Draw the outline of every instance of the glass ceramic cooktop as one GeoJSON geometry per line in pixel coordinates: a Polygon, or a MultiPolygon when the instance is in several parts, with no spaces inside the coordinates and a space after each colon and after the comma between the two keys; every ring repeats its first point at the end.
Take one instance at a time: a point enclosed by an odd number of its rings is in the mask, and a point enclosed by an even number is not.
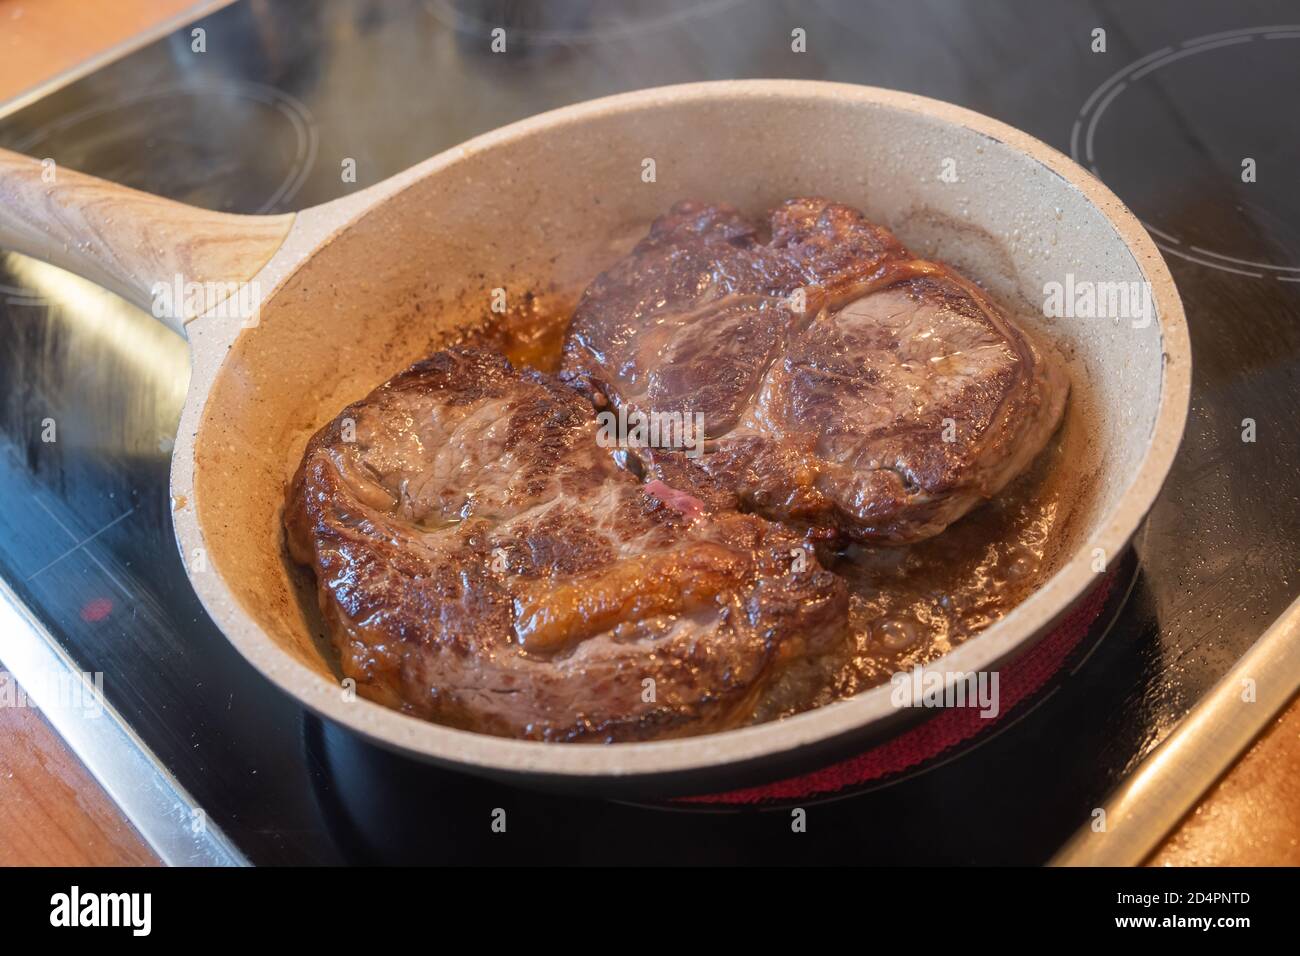
{"type": "Polygon", "coordinates": [[[175,551],[170,517],[167,463],[188,379],[187,345],[144,315],[61,271],[12,255],[0,256],[0,496],[0,575],[76,668],[104,674],[104,693],[155,765],[187,795],[174,810],[137,821],[151,838],[192,824],[194,805],[246,860],[258,863],[365,861],[811,861],[1039,863],[1045,859],[1295,597],[1299,530],[1279,520],[1300,502],[1295,408],[1300,394],[1300,196],[1296,176],[1300,124],[1279,122],[1277,110],[1300,86],[1300,15],[1290,3],[1042,3],[783,3],[748,0],[612,4],[241,1],[204,19],[206,53],[192,52],[188,27],[0,119],[0,144],[141,189],[209,208],[251,213],[293,211],[378,180],[481,132],[556,106],[624,90],[685,81],[774,75],[888,86],[959,103],[1024,129],[1088,165],[1132,207],[1164,249],[1185,304],[1194,350],[1194,393],[1185,444],[1085,658],[1003,731],[939,765],[815,807],[807,833],[792,838],[786,812],[698,813],[534,793],[419,765],[377,749],[307,714],[240,659],[200,608],[175,551]],[[504,22],[517,42],[506,57],[488,54],[489,30],[504,22]],[[498,806],[509,811],[510,839],[493,839],[488,816],[498,806]],[[341,183],[342,158],[356,159],[357,186],[341,183]],[[807,53],[791,52],[793,29],[806,30],[807,53]],[[58,421],[58,442],[40,440],[45,419],[58,421]],[[1106,30],[1106,52],[1092,52],[1095,28],[1106,30]],[[1245,418],[1255,421],[1256,442],[1240,440],[1245,418]],[[1254,160],[1254,182],[1242,181],[1245,158],[1254,160]]]}

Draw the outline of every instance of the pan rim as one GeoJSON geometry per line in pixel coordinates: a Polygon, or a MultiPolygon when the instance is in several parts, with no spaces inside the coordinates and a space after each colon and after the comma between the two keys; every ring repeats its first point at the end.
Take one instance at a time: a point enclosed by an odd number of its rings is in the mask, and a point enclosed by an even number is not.
{"type": "MultiPolygon", "coordinates": [[[[268,298],[318,249],[385,198],[466,157],[557,126],[577,124],[594,117],[701,100],[748,98],[835,100],[914,113],[1000,142],[1057,174],[1103,215],[1151,285],[1163,356],[1159,402],[1147,444],[1129,484],[1095,530],[1046,582],[1002,619],[928,666],[949,671],[987,670],[1045,635],[1102,577],[1091,567],[1093,548],[1117,556],[1137,531],[1164,483],[1182,439],[1190,400],[1190,343],[1181,302],[1166,263],[1141,223],[1102,182],[1059,151],[1000,121],[940,100],[877,87],[820,81],[757,79],[712,81],[650,88],[588,101],[546,112],[489,132],[444,151],[367,190],[336,203],[347,214],[313,244],[277,253],[263,272],[276,278],[268,298]]],[[[337,684],[291,657],[248,614],[219,573],[196,574],[189,557],[205,545],[193,499],[195,438],[220,362],[210,354],[202,363],[196,342],[193,373],[172,463],[172,494],[191,505],[173,512],[176,536],[191,583],[208,613],[237,650],[264,676],[315,713],[375,741],[420,758],[482,772],[534,774],[578,779],[682,774],[757,761],[844,736],[898,716],[888,684],[790,718],[713,734],[667,740],[580,746],[494,737],[429,722],[360,698],[345,703],[337,684]]]]}

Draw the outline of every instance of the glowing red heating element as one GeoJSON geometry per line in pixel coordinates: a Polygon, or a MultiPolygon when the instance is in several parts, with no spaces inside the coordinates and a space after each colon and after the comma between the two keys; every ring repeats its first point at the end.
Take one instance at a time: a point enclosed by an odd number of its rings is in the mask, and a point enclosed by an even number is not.
{"type": "Polygon", "coordinates": [[[916,767],[998,725],[1023,702],[1043,688],[1081,644],[1105,606],[1114,585],[1115,573],[1110,574],[1048,635],[1020,657],[999,670],[1000,713],[995,719],[982,718],[977,707],[950,708],[862,754],[799,776],[756,787],[682,798],[682,803],[742,805],[822,796],[882,779],[916,767]]]}
{"type": "Polygon", "coordinates": [[[101,597],[93,599],[81,607],[80,614],[82,620],[91,623],[98,622],[106,618],[111,612],[114,606],[112,601],[107,598],[101,597]]]}

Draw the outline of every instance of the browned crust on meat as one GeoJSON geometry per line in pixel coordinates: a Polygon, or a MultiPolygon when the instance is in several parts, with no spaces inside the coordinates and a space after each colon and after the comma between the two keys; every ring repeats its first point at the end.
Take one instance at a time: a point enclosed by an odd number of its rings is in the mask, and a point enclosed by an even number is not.
{"type": "Polygon", "coordinates": [[[843,583],[808,556],[805,570],[794,569],[791,554],[803,545],[794,534],[754,516],[722,512],[688,519],[647,493],[596,444],[592,407],[576,393],[545,374],[514,370],[499,355],[457,348],[422,361],[347,409],[312,438],[292,483],[284,519],[290,554],[316,573],[319,603],[344,669],[363,695],[428,719],[487,733],[550,740],[630,740],[706,732],[743,722],[776,672],[791,659],[828,649],[844,632],[848,601],[843,583]]]}

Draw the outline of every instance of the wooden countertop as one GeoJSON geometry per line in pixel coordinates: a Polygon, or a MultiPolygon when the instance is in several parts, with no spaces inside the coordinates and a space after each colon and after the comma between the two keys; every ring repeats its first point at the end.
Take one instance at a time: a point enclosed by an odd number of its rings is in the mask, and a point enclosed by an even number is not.
{"type": "Polygon", "coordinates": [[[94,779],[35,708],[22,706],[0,706],[0,865],[158,865],[158,859],[94,779]]]}
{"type": "Polygon", "coordinates": [[[1269,728],[1147,861],[1149,866],[1300,866],[1300,699],[1296,700],[1269,728]]]}
{"type": "Polygon", "coordinates": [[[131,42],[168,22],[194,19],[231,1],[203,2],[187,0],[0,0],[0,103],[6,102],[64,73],[131,42]]]}

